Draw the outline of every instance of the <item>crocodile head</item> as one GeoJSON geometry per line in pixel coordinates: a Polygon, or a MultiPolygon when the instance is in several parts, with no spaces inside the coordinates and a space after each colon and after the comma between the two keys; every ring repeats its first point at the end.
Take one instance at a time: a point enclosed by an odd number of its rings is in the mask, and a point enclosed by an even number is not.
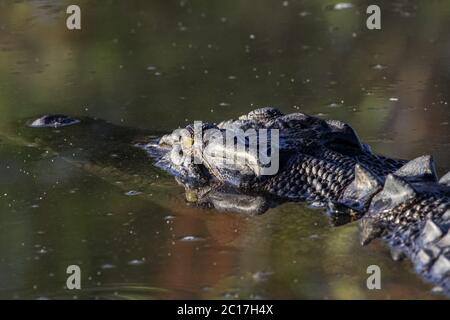
{"type": "MultiPolygon", "coordinates": [[[[294,165],[301,165],[302,159],[314,157],[321,161],[321,151],[328,150],[335,154],[353,156],[370,153],[369,147],[361,143],[354,130],[347,124],[334,120],[326,120],[300,113],[285,115],[275,108],[260,108],[252,111],[236,119],[229,120],[216,124],[194,122],[184,128],[177,129],[155,141],[141,146],[156,160],[156,165],[175,176],[177,181],[186,188],[186,194],[197,203],[218,186],[225,185],[243,193],[250,191],[261,195],[261,190],[277,177],[292,170],[294,165]]],[[[282,194],[278,191],[274,193],[279,197],[284,198],[282,194]]],[[[246,200],[241,203],[250,203],[246,200]]],[[[321,169],[319,164],[317,170],[321,169]]]]}
{"type": "Polygon", "coordinates": [[[365,152],[369,148],[361,143],[353,129],[345,123],[333,120],[326,120],[300,113],[285,115],[275,108],[261,108],[253,111],[234,120],[225,121],[216,125],[207,123],[197,123],[191,124],[184,128],[178,129],[143,147],[157,160],[156,164],[176,177],[183,183],[193,185],[204,185],[216,181],[238,187],[256,177],[260,179],[277,174],[292,157],[298,157],[303,151],[325,146],[330,149],[346,154],[365,152]]]}

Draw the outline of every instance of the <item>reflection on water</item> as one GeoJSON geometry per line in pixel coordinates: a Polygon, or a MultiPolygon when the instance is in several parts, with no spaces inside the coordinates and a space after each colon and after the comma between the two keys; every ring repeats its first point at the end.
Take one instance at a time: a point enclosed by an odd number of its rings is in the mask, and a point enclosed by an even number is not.
{"type": "MultiPolygon", "coordinates": [[[[449,108],[450,52],[449,48],[450,2],[382,1],[382,31],[368,31],[365,27],[365,9],[370,1],[351,1],[354,6],[341,8],[333,1],[274,1],[263,6],[257,1],[174,2],[162,1],[105,2],[79,1],[83,16],[81,31],[69,32],[65,27],[67,1],[6,1],[0,2],[0,131],[19,120],[47,112],[94,116],[116,123],[158,131],[167,131],[193,120],[217,121],[244,113],[257,106],[276,105],[285,112],[301,111],[350,122],[365,142],[381,153],[406,159],[429,152],[436,158],[439,173],[449,170],[449,108]]],[[[191,207],[184,200],[183,190],[169,177],[153,169],[145,176],[145,162],[141,163],[142,173],[131,184],[121,175],[100,167],[91,170],[68,163],[59,155],[10,139],[0,138],[0,298],[241,298],[441,298],[414,274],[408,262],[393,262],[382,242],[360,247],[356,223],[333,229],[323,213],[300,204],[285,204],[259,217],[247,217],[191,207]],[[77,263],[82,269],[82,290],[77,292],[65,290],[66,267],[77,263]],[[382,291],[366,290],[366,267],[373,263],[382,268],[382,291]]],[[[121,169],[125,172],[139,162],[126,162],[121,169]]]]}

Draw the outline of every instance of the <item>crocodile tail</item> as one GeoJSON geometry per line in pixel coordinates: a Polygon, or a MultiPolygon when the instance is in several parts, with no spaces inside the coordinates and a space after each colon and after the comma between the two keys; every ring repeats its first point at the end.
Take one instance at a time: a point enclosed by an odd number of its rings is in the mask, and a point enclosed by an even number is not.
{"type": "Polygon", "coordinates": [[[395,259],[405,256],[411,259],[417,271],[445,292],[450,293],[450,193],[449,180],[450,174],[446,174],[438,181],[432,156],[422,156],[409,162],[392,174],[387,176],[383,187],[372,199],[366,215],[362,218],[360,223],[362,244],[368,244],[373,238],[381,237],[388,243],[395,259]]]}

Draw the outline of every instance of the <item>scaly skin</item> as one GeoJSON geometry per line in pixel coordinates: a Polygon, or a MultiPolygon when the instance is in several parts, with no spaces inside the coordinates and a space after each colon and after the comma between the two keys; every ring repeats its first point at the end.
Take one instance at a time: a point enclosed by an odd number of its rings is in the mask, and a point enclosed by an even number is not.
{"type": "MultiPolygon", "coordinates": [[[[192,125],[186,127],[189,137],[180,137],[176,131],[152,142],[136,144],[156,160],[156,165],[174,175],[179,183],[185,186],[187,200],[202,205],[212,206],[222,211],[261,214],[271,207],[286,201],[307,201],[315,205],[326,206],[338,225],[362,217],[360,223],[362,244],[366,244],[380,236],[390,245],[394,258],[409,257],[414,263],[417,271],[450,295],[450,172],[438,181],[431,156],[423,156],[410,161],[389,158],[373,153],[368,146],[361,142],[352,128],[344,123],[332,120],[325,120],[299,113],[285,115],[273,108],[256,109],[236,120],[228,120],[217,125],[204,124],[203,129],[215,129],[224,137],[227,131],[254,129],[279,129],[279,170],[273,175],[260,175],[261,164],[249,161],[230,166],[220,164],[211,152],[224,147],[212,140],[205,139],[207,133],[203,132],[202,141],[199,145],[191,142],[195,139],[192,125]],[[195,156],[200,162],[195,164],[191,161],[195,156]]],[[[62,116],[45,116],[33,122],[38,127],[52,127],[65,126],[78,123],[62,116]]],[[[227,157],[236,152],[233,146],[226,146],[227,157]]]]}

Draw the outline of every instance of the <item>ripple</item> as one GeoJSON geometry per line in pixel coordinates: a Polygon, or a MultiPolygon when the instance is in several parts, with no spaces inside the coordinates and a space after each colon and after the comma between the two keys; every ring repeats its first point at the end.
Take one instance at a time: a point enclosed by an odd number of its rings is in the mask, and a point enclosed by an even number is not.
{"type": "MultiPolygon", "coordinates": [[[[103,285],[99,287],[89,287],[83,288],[77,292],[76,299],[116,300],[137,300],[160,299],[165,298],[169,293],[177,291],[156,287],[147,286],[145,285],[136,283],[113,283],[108,285],[103,285]]],[[[68,292],[66,291],[59,291],[47,294],[41,294],[35,298],[37,299],[54,300],[67,299],[74,299],[73,293],[68,292]]],[[[185,297],[186,293],[180,290],[179,295],[185,297]]]]}

